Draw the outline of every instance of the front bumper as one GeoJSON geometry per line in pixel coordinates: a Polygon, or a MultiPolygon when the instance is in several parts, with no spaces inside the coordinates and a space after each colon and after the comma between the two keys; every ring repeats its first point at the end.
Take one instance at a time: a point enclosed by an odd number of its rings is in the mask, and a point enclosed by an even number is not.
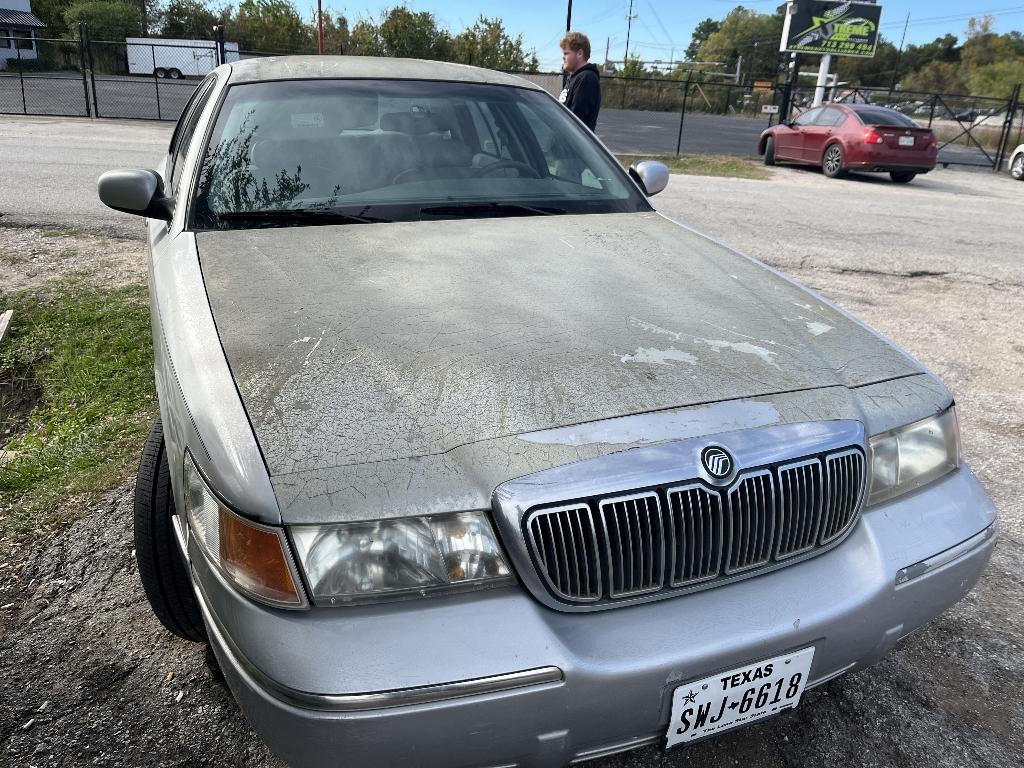
{"type": "Polygon", "coordinates": [[[979,580],[995,541],[995,510],[977,480],[965,467],[923,490],[867,511],[849,538],[833,551],[770,574],[678,598],[595,613],[563,613],[542,606],[521,587],[399,604],[292,612],[269,609],[242,598],[222,581],[191,542],[193,572],[214,648],[230,686],[249,720],[271,749],[294,766],[508,766],[558,766],[660,741],[666,732],[673,688],[687,681],[809,645],[815,646],[811,686],[877,661],[901,638],[958,601],[979,580]]]}

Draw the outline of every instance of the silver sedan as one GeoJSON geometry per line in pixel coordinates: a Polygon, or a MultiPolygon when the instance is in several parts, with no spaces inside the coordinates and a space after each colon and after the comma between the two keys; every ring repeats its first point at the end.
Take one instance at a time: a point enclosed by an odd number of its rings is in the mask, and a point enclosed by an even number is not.
{"type": "Polygon", "coordinates": [[[170,632],[210,644],[241,707],[270,748],[295,766],[562,765],[653,743],[675,748],[794,709],[807,689],[877,661],[902,638],[962,598],[978,580],[992,552],[997,518],[989,497],[963,462],[952,395],[923,365],[838,308],[778,272],[657,213],[648,200],[669,182],[666,166],[649,161],[625,170],[587,129],[547,93],[517,77],[450,64],[364,58],[301,57],[243,61],[219,67],[197,87],[159,169],[111,171],[99,179],[99,197],[112,208],[146,217],[159,418],[146,444],[137,481],[135,532],[140,575],[154,611],[170,632]]]}

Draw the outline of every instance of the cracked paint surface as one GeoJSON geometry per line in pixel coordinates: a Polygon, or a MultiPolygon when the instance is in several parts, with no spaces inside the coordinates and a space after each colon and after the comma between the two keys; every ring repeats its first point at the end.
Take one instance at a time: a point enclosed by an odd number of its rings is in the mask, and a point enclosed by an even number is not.
{"type": "Polygon", "coordinates": [[[638,347],[636,353],[621,356],[621,362],[626,363],[634,362],[636,363],[662,365],[671,365],[678,362],[694,365],[699,361],[695,355],[672,348],[666,350],[638,347]]]}
{"type": "MultiPolygon", "coordinates": [[[[499,482],[560,462],[576,461],[611,450],[610,444],[542,445],[517,439],[516,435],[728,400],[778,400],[779,393],[803,391],[780,420],[805,419],[800,407],[817,418],[858,418],[859,408],[849,405],[849,389],[923,372],[916,362],[840,312],[758,265],[654,214],[614,214],[206,232],[196,235],[208,293],[225,352],[267,464],[286,520],[365,518],[487,506],[490,492],[499,482]],[[835,330],[816,337],[784,318],[796,303],[812,309],[813,318],[835,330]],[[809,390],[839,391],[819,408],[809,390]]],[[[649,439],[641,434],[613,450],[649,439]]]]}

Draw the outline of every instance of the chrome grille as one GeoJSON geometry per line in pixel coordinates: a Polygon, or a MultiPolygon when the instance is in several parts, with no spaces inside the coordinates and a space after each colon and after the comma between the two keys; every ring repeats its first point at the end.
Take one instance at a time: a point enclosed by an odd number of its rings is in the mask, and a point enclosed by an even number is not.
{"type": "Polygon", "coordinates": [[[700,484],[694,484],[668,489],[671,564],[670,587],[677,587],[700,582],[716,576],[720,569],[724,534],[723,527],[722,500],[718,493],[710,491],[700,484]]]}
{"type": "Polygon", "coordinates": [[[854,521],[863,493],[864,458],[860,451],[848,450],[825,458],[825,474],[827,493],[820,543],[824,545],[834,540],[844,533],[854,521]]]}
{"type": "Polygon", "coordinates": [[[716,582],[773,568],[836,543],[855,523],[864,500],[865,462],[861,449],[849,448],[782,464],[742,471],[727,489],[714,488],[697,481],[531,510],[525,518],[525,534],[534,563],[550,591],[564,602],[583,603],[616,600],[663,591],[711,586],[716,582]]]}
{"type": "Polygon", "coordinates": [[[528,533],[532,549],[539,562],[541,572],[552,591],[560,597],[580,602],[596,600],[603,595],[600,564],[599,566],[597,529],[589,506],[584,503],[545,511],[531,516],[528,526],[528,533]]]}
{"type": "Polygon", "coordinates": [[[729,544],[725,573],[730,574],[764,565],[769,561],[775,525],[775,497],[772,473],[767,469],[740,478],[729,491],[727,530],[729,544]]]}
{"type": "Polygon", "coordinates": [[[816,545],[822,518],[823,486],[821,463],[818,459],[811,459],[779,467],[779,509],[778,524],[780,529],[775,556],[778,560],[791,557],[810,550],[816,545]]]}
{"type": "Polygon", "coordinates": [[[661,589],[664,577],[664,539],[658,494],[651,492],[601,500],[598,504],[607,548],[607,565],[610,597],[615,598],[661,589]]]}

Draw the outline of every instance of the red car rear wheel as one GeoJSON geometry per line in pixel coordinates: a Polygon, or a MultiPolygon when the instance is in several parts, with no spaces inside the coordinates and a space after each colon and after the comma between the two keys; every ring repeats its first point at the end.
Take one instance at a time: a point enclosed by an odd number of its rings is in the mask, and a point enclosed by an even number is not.
{"type": "Polygon", "coordinates": [[[839,144],[832,144],[825,149],[822,160],[822,168],[824,175],[830,178],[839,178],[845,174],[844,163],[844,156],[842,148],[839,144]]]}

